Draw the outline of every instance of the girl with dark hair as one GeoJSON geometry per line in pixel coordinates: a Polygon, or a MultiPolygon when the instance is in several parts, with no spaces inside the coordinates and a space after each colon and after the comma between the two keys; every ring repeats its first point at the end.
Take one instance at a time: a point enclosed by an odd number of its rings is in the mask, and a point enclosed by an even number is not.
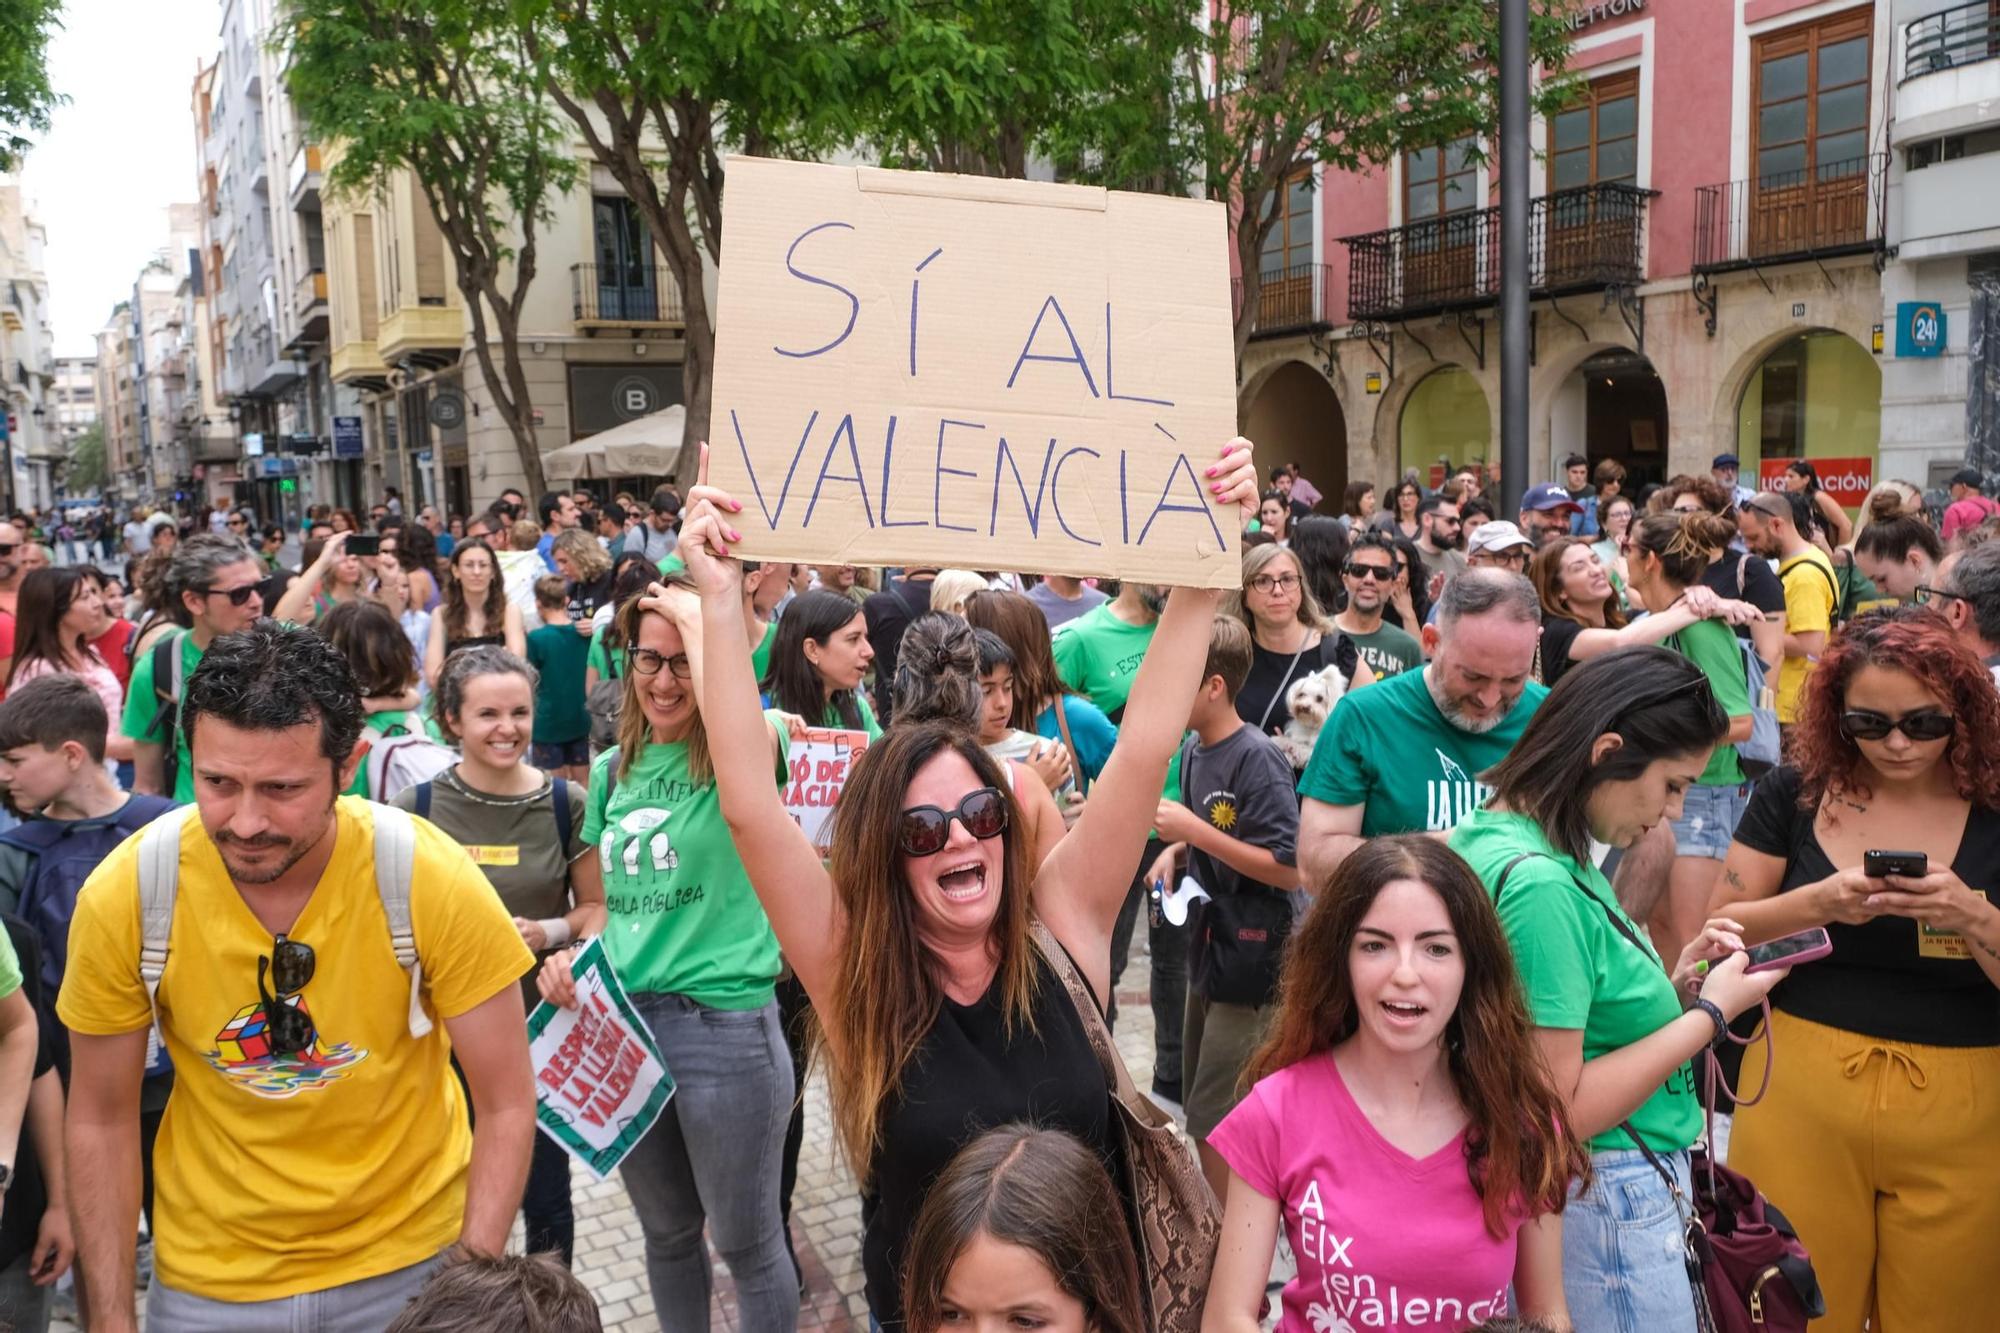
{"type": "MultiPolygon", "coordinates": [[[[787,957],[813,1000],[837,1133],[864,1193],[866,1297],[878,1322],[894,1333],[902,1328],[901,1269],[910,1230],[932,1182],[982,1124],[1022,1120],[1073,1133],[1109,1162],[1118,1135],[1104,1071],[1063,978],[1078,975],[1100,1006],[1111,996],[1111,934],[1136,873],[1203,669],[1217,593],[1179,587],[1166,600],[1123,714],[1118,745],[1079,822],[1045,859],[1033,855],[1020,820],[1022,787],[970,734],[979,706],[975,651],[962,621],[963,648],[914,624],[898,651],[898,694],[905,676],[938,678],[929,693],[959,696],[955,718],[910,723],[899,701],[894,726],[853,765],[833,818],[830,864],[822,864],[766,776],[775,756],[755,723],[755,684],[742,625],[742,568],[730,554],[740,502],[704,482],[694,492],[679,548],[701,593],[698,614],[678,598],[678,623],[706,637],[702,694],[725,818],[787,957]]],[[[1237,439],[1208,470],[1217,504],[1253,503],[1257,489],[1247,441],[1237,439]]]]}
{"type": "Polygon", "coordinates": [[[826,589],[812,589],[792,599],[778,622],[777,637],[771,653],[769,672],[761,683],[767,705],[803,719],[808,726],[865,731],[872,741],[882,732],[861,685],[874,659],[861,609],[846,595],[826,589]]]}
{"type": "Polygon", "coordinates": [[[123,615],[123,600],[113,579],[92,564],[76,567],[100,594],[100,612],[95,625],[85,631],[91,647],[118,678],[121,691],[129,685],[132,658],[129,649],[137,627],[123,615]]]}
{"type": "Polygon", "coordinates": [[[1865,523],[1854,541],[1854,560],[1879,591],[1908,604],[1919,599],[1920,591],[1937,587],[1937,567],[1944,557],[1944,546],[1923,515],[1920,501],[1913,504],[1886,483],[1871,495],[1865,523]]]}
{"type": "Polygon", "coordinates": [[[1117,740],[1116,728],[1099,707],[1064,683],[1054,662],[1048,623],[1040,609],[1025,595],[1005,592],[982,592],[967,598],[966,619],[975,629],[991,631],[1003,641],[1012,657],[1010,726],[1060,744],[1075,768],[1076,788],[1062,810],[1067,822],[1079,816],[1089,785],[1099,778],[1117,740]]]}
{"type": "Polygon", "coordinates": [[[1506,1308],[1510,1282],[1522,1312],[1567,1327],[1560,1221],[1574,1177],[1589,1177],[1588,1155],[1565,1123],[1571,1116],[1543,1067],[1501,927],[1483,886],[1464,861],[1429,836],[1377,838],[1341,862],[1290,940],[1271,1030],[1245,1075],[1256,1085],[1207,1140],[1230,1165],[1223,1235],[1203,1324],[1204,1333],[1254,1333],[1281,1221],[1299,1265],[1282,1298],[1281,1333],[1317,1330],[1364,1286],[1428,1304],[1438,1329],[1465,1329],[1506,1308]],[[1353,1237],[1331,1261],[1325,1237],[1353,1237]]]}
{"type": "MultiPolygon", "coordinates": [[[[522,979],[525,1005],[531,1010],[539,998],[534,980],[541,961],[570,941],[601,934],[607,919],[603,879],[596,847],[583,838],[586,788],[552,778],[527,762],[533,729],[535,678],[534,668],[501,647],[479,646],[450,657],[431,697],[435,727],[459,747],[461,759],[430,782],[408,787],[389,802],[428,820],[463,845],[483,849],[478,862],[538,962],[522,979]]],[[[568,1153],[547,1134],[536,1133],[522,1203],[527,1253],[557,1252],[567,1267],[573,1259],[574,1235],[568,1153]]]]}
{"type": "Polygon", "coordinates": [[[411,606],[427,614],[434,613],[443,598],[438,578],[438,545],[435,536],[420,523],[408,523],[392,534],[385,534],[382,543],[383,556],[392,556],[409,577],[411,606]]]}
{"type": "Polygon", "coordinates": [[[1338,520],[1344,532],[1351,534],[1358,530],[1366,530],[1372,523],[1378,511],[1375,483],[1364,480],[1354,480],[1347,483],[1343,497],[1342,514],[1338,520]]]}
{"type": "Polygon", "coordinates": [[[1341,573],[1350,545],[1350,533],[1336,519],[1315,515],[1299,520],[1294,526],[1289,547],[1298,561],[1300,571],[1324,614],[1330,618],[1345,607],[1345,591],[1341,581],[1341,573]]]}
{"type": "Polygon", "coordinates": [[[1400,538],[1414,542],[1420,532],[1417,510],[1423,498],[1423,489],[1414,478],[1407,477],[1397,485],[1392,493],[1390,505],[1377,514],[1373,526],[1393,539],[1400,538]]]}
{"type": "Polygon", "coordinates": [[[1813,513],[1814,525],[1829,548],[1844,546],[1852,539],[1853,524],[1840,504],[1822,488],[1815,467],[1808,460],[1796,459],[1788,464],[1783,475],[1784,484],[1788,491],[1805,495],[1813,513]]]}
{"type": "Polygon", "coordinates": [[[22,580],[17,594],[14,651],[5,682],[6,691],[44,675],[66,674],[80,677],[104,703],[108,720],[105,751],[107,763],[114,767],[133,759],[134,742],[122,732],[124,692],[114,671],[90,644],[91,637],[102,633],[105,619],[100,588],[77,567],[32,569],[22,580]]]}
{"type": "Polygon", "coordinates": [[[346,508],[336,508],[331,512],[330,523],[335,535],[343,533],[354,533],[360,531],[360,525],[353,511],[346,508]]]}
{"type": "Polygon", "coordinates": [[[1740,1087],[1771,1079],[1765,1099],[1736,1111],[1728,1158],[1781,1205],[1816,1261],[1830,1329],[1909,1328],[1965,1333],[1990,1327],[1994,1281],[1991,1263],[1967,1263],[1966,1255],[1989,1254],[2000,1228],[2000,1183],[1992,1148],[2000,1136],[2000,822],[2000,700],[1985,667],[1933,610],[1911,607],[1862,616],[1832,640],[1809,679],[1787,750],[1789,763],[1759,781],[1724,865],[1715,908],[1741,922],[1743,939],[1755,943],[1818,926],[1827,929],[1833,953],[1798,972],[1772,994],[1774,1059],[1768,1070],[1761,1047],[1745,1051],[1740,1087]],[[1924,861],[1922,874],[1869,875],[1867,857],[1887,847],[1924,861]]]}
{"type": "Polygon", "coordinates": [[[1588,539],[1564,536],[1546,544],[1533,556],[1528,573],[1543,607],[1543,632],[1539,653],[1541,681],[1553,687],[1576,661],[1587,660],[1622,648],[1661,642],[1696,622],[1716,616],[1734,624],[1748,624],[1762,615],[1748,604],[1720,598],[1699,584],[1684,588],[1672,604],[1628,624],[1617,592],[1588,539]]]}
{"type": "Polygon", "coordinates": [[[497,558],[484,540],[466,540],[457,545],[449,561],[450,576],[441,610],[433,615],[425,653],[424,677],[434,685],[446,658],[459,648],[482,645],[503,646],[518,656],[526,656],[525,633],[519,610],[506,596],[497,558]]]}
{"type": "Polygon", "coordinates": [[[1391,539],[1397,564],[1396,577],[1389,590],[1389,596],[1382,609],[1383,620],[1418,638],[1429,618],[1430,602],[1424,563],[1414,540],[1398,536],[1391,539]]]}
{"type": "Polygon", "coordinates": [[[1289,497],[1282,491],[1274,489],[1264,492],[1260,499],[1258,518],[1262,530],[1269,533],[1275,542],[1282,546],[1288,541],[1292,528],[1293,520],[1289,497]]]}
{"type": "MultiPolygon", "coordinates": [[[[427,722],[419,712],[418,674],[406,633],[390,610],[374,600],[340,604],[321,618],[315,628],[350,664],[367,716],[363,736],[375,742],[424,730],[427,722]]],[[[369,796],[372,756],[364,756],[345,795],[369,796]]]]}
{"type": "Polygon", "coordinates": [[[347,534],[337,533],[320,544],[306,543],[301,552],[306,566],[297,580],[293,581],[271,612],[271,617],[282,622],[308,625],[337,606],[365,598],[371,562],[346,553],[347,534]]]}
{"type": "Polygon", "coordinates": [[[1564,1285],[1576,1329],[1694,1333],[1698,1314],[1681,1250],[1686,1219],[1677,1212],[1690,1192],[1689,1151],[1703,1129],[1690,1060],[1781,980],[1782,971],[1747,974],[1736,922],[1712,920],[1669,969],[1621,904],[1591,855],[1592,843],[1628,848],[1664,819],[1674,819],[1730,725],[1701,669],[1669,649],[1644,647],[1618,650],[1577,665],[1552,689],[1505,760],[1479,777],[1494,788],[1488,804],[1461,821],[1448,838],[1492,893],[1536,1028],[1537,1047],[1562,1097],[1563,1123],[1590,1144],[1592,1179],[1574,1188],[1563,1227],[1564,1285]],[[1686,1010],[1682,999],[1698,982],[1700,991],[1686,1010]]]}
{"type": "Polygon", "coordinates": [[[904,1326],[912,1333],[943,1333],[962,1328],[1031,1327],[1057,1333],[1146,1333],[1145,1310],[1128,1222],[1117,1191],[1101,1159],[1071,1134],[1015,1123],[988,1131],[964,1146],[933,1185],[911,1231],[903,1283],[904,1326]]]}
{"type": "Polygon", "coordinates": [[[1005,641],[991,630],[974,629],[981,707],[976,736],[995,760],[1020,762],[1034,771],[1049,789],[1059,809],[1068,813],[1076,786],[1073,766],[1063,746],[1013,726],[1015,657],[1005,641]]]}

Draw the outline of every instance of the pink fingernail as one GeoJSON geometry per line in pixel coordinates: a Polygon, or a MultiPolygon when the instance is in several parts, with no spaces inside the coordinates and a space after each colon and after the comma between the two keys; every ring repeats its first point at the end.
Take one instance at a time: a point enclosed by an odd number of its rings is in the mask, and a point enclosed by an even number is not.
{"type": "Polygon", "coordinates": [[[1218,466],[1210,466],[1207,470],[1206,475],[1210,477],[1215,477],[1218,473],[1218,466]]]}
{"type": "Polygon", "coordinates": [[[732,529],[730,535],[730,540],[733,542],[740,542],[741,539],[740,532],[732,529]]]}
{"type": "Polygon", "coordinates": [[[731,500],[732,512],[740,511],[743,507],[740,501],[731,500]]]}

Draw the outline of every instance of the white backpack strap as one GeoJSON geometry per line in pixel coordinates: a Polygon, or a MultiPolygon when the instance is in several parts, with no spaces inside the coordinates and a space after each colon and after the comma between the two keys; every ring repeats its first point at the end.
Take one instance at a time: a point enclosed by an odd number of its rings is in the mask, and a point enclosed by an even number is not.
{"type": "Polygon", "coordinates": [[[398,965],[411,977],[408,1024],[411,1037],[421,1038],[429,1034],[433,1026],[421,1003],[422,967],[415,943],[410,902],[417,834],[411,816],[398,808],[375,803],[372,808],[374,819],[374,853],[377,888],[387,920],[398,965]]]}
{"type": "Polygon", "coordinates": [[[147,825],[141,835],[138,850],[139,894],[142,932],[140,970],[152,1016],[152,1025],[148,1034],[147,1067],[154,1065],[164,1041],[156,997],[167,959],[178,884],[179,857],[184,810],[170,810],[147,825]]]}

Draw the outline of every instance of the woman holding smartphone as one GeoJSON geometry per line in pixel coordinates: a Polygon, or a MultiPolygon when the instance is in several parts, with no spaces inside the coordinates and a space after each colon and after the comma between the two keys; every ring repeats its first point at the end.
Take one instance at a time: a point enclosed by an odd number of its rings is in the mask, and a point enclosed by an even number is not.
{"type": "MultiPolygon", "coordinates": [[[[1712,912],[1738,920],[1747,944],[1824,926],[1833,946],[1829,957],[1800,967],[1774,992],[1769,1092],[1736,1114],[1729,1159],[1782,1208],[1813,1255],[1828,1309],[1822,1328],[1848,1333],[1873,1316],[1875,1328],[1961,1333],[1992,1327],[1993,1271],[1968,1256],[1992,1254],[2000,1218],[2000,974],[2000,703],[1986,669],[1934,612],[1913,606],[1860,618],[1831,643],[1808,682],[1787,765],[1759,781],[1725,861],[1712,912]],[[1917,853],[1926,865],[1922,875],[1868,875],[1870,851],[1917,853]]],[[[1762,1043],[1746,1051],[1739,1088],[1757,1088],[1767,1072],[1762,1043]]]]}

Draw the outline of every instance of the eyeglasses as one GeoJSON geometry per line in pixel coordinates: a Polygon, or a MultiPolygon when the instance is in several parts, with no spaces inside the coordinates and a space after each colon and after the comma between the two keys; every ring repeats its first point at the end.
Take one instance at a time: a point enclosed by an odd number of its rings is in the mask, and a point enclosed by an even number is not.
{"type": "Polygon", "coordinates": [[[1372,580],[1380,582],[1391,582],[1396,576],[1396,570],[1389,566],[1370,563],[1365,564],[1350,562],[1343,566],[1343,572],[1348,576],[1361,580],[1372,580]]]}
{"type": "Polygon", "coordinates": [[[1966,601],[1970,602],[1970,598],[1957,593],[1924,585],[1918,585],[1915,589],[1915,601],[1920,604],[1926,603],[1935,598],[1966,601]]]}
{"type": "Polygon", "coordinates": [[[626,656],[628,664],[635,673],[648,676],[657,675],[664,665],[675,679],[691,680],[691,665],[685,653],[669,657],[651,649],[636,648],[628,650],[626,656]]]}
{"type": "Polygon", "coordinates": [[[951,821],[956,819],[977,839],[984,841],[999,835],[1008,827],[1008,810],[1006,801],[999,789],[990,786],[977,789],[964,797],[955,809],[949,811],[933,805],[916,806],[902,811],[897,845],[904,855],[916,857],[929,856],[941,851],[949,841],[951,821]]]}
{"type": "Polygon", "coordinates": [[[1300,586],[1301,579],[1295,574],[1273,575],[1259,575],[1250,581],[1251,588],[1265,595],[1280,591],[1290,592],[1300,586]]]}
{"type": "Polygon", "coordinates": [[[1850,710],[1841,713],[1839,725],[1841,734],[1849,740],[1874,742],[1885,739],[1891,731],[1900,731],[1912,742],[1929,742],[1947,738],[1955,732],[1955,719],[1952,714],[1938,710],[1920,710],[1895,718],[1870,710],[1850,710]]]}
{"type": "Polygon", "coordinates": [[[241,527],[245,526],[245,520],[238,518],[233,518],[226,520],[227,527],[241,527]]]}
{"type": "Polygon", "coordinates": [[[272,953],[258,959],[258,988],[268,1031],[271,1052],[276,1055],[292,1055],[312,1048],[316,1034],[309,1014],[291,1002],[312,979],[315,971],[315,955],[310,946],[279,933],[274,938],[272,953]],[[267,974],[275,995],[266,985],[267,974]]]}
{"type": "Polygon", "coordinates": [[[247,604],[251,597],[258,594],[259,584],[252,584],[230,589],[220,589],[212,587],[201,587],[196,590],[204,596],[225,596],[233,607],[241,607],[247,604]]]}

